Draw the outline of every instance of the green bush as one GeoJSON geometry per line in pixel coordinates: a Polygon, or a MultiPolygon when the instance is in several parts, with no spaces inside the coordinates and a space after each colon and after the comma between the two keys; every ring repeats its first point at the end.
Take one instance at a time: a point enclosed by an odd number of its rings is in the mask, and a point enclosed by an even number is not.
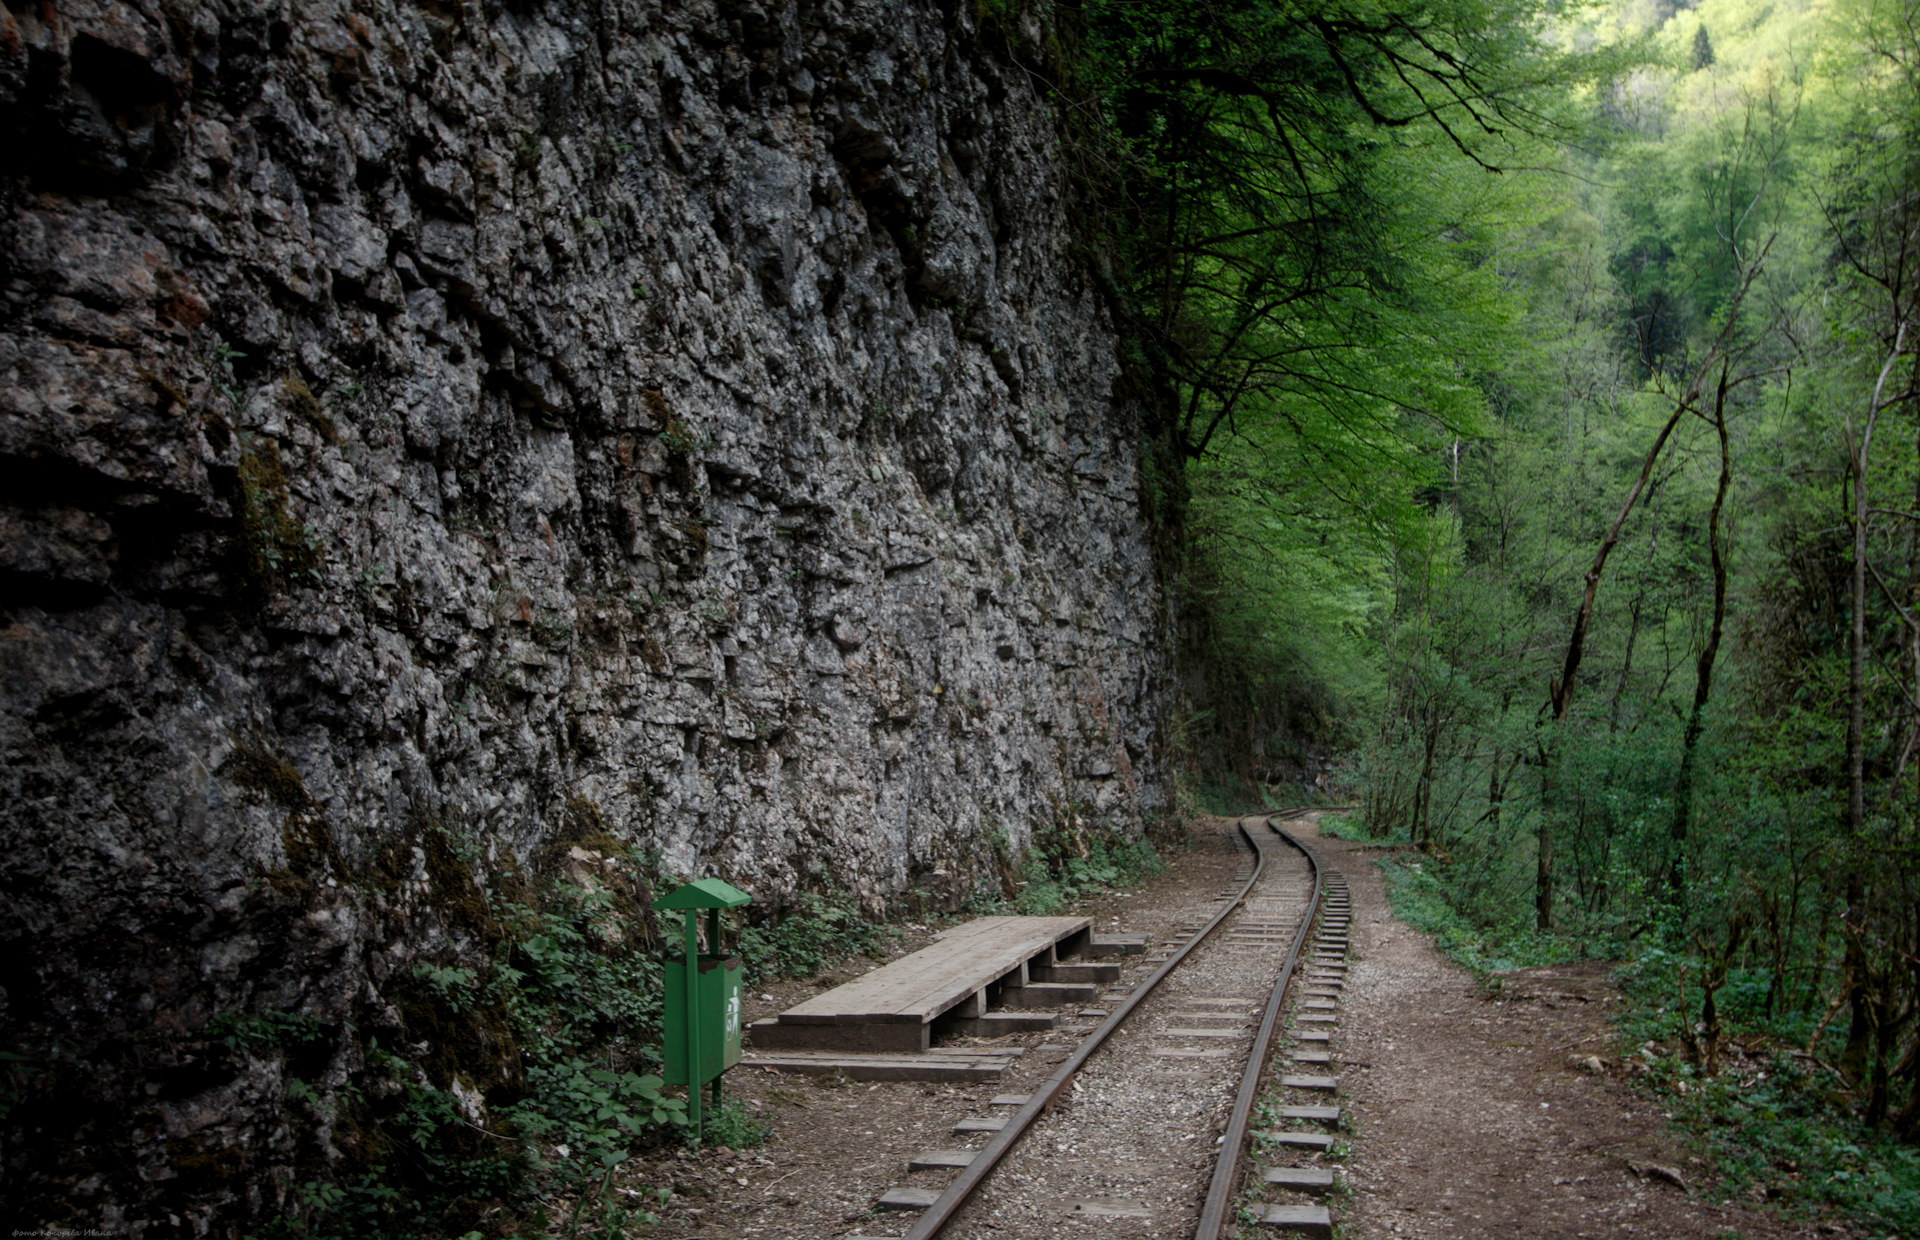
{"type": "Polygon", "coordinates": [[[707,1146],[725,1147],[737,1150],[751,1148],[764,1144],[771,1134],[770,1126],[753,1115],[743,1103],[733,1098],[726,1098],[718,1111],[708,1111],[703,1117],[703,1141],[707,1146]]]}
{"type": "Polygon", "coordinates": [[[539,912],[518,903],[505,906],[506,919],[519,936],[510,955],[514,966],[499,970],[499,986],[515,1016],[516,1032],[536,1060],[564,1057],[569,1048],[600,1047],[645,1060],[657,1058],[649,1048],[658,1035],[663,1012],[661,960],[636,945],[641,929],[620,918],[608,891],[562,887],[554,892],[548,908],[539,912]]]}
{"type": "Polygon", "coordinates": [[[864,919],[853,896],[843,893],[825,895],[801,894],[797,909],[769,924],[743,926],[737,942],[748,984],[771,978],[814,976],[824,967],[852,955],[876,955],[889,942],[899,937],[899,931],[864,919]]]}
{"type": "Polygon", "coordinates": [[[673,1137],[688,1124],[686,1100],[661,1095],[662,1078],[658,1075],[615,1072],[573,1058],[557,1064],[537,1065],[527,1071],[533,1100],[511,1112],[520,1129],[553,1144],[562,1161],[546,1169],[558,1183],[574,1189],[604,1175],[630,1157],[630,1146],[643,1139],[652,1144],[673,1137]]]}
{"type": "Polygon", "coordinates": [[[1038,832],[1021,869],[1023,885],[1013,902],[1014,909],[1024,915],[1053,915],[1073,900],[1105,890],[1134,885],[1163,871],[1165,867],[1150,841],[1112,838],[1084,844],[1084,855],[1077,851],[1070,834],[1038,832]]]}
{"type": "Polygon", "coordinates": [[[1364,821],[1358,816],[1323,814],[1319,820],[1319,833],[1324,836],[1352,841],[1373,842],[1408,843],[1404,833],[1394,836],[1378,836],[1369,831],[1364,821]]]}
{"type": "Polygon", "coordinates": [[[1446,881],[1453,867],[1429,859],[1409,860],[1398,855],[1379,859],[1394,915],[1415,929],[1435,936],[1436,945],[1455,962],[1484,978],[1490,973],[1562,962],[1579,957],[1576,947],[1564,940],[1536,933],[1521,921],[1478,924],[1461,914],[1446,881]]]}
{"type": "Polygon", "coordinates": [[[1754,1071],[1728,1072],[1706,1079],[1677,1057],[1647,1054],[1645,1085],[1702,1146],[1722,1179],[1721,1194],[1764,1197],[1802,1216],[1824,1206],[1877,1222],[1899,1236],[1920,1232],[1920,1151],[1887,1135],[1862,1129],[1850,1098],[1830,1071],[1779,1054],[1754,1071]]]}

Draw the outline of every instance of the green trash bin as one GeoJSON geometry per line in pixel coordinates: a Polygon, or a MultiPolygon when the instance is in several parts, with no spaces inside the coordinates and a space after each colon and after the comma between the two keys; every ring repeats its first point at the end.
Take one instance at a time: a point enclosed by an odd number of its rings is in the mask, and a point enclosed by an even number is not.
{"type": "Polygon", "coordinates": [[[721,1095],[720,1076],[741,1058],[741,960],[718,953],[721,942],[720,911],[749,904],[751,896],[717,879],[706,879],[685,885],[652,904],[656,911],[679,910],[683,915],[685,960],[665,964],[664,1081],[687,1086],[689,1119],[695,1146],[700,1142],[703,1124],[701,1086],[713,1081],[713,1104],[718,1107],[721,1095]],[[709,910],[708,953],[699,952],[698,911],[709,910]]]}
{"type": "Polygon", "coordinates": [[[703,953],[698,956],[698,980],[691,993],[686,983],[686,964],[682,961],[668,962],[665,967],[665,1005],[664,1078],[667,1083],[697,1087],[717,1077],[740,1061],[742,1040],[741,999],[741,958],[703,953]],[[696,1071],[689,1073],[688,1037],[690,1028],[697,1031],[698,1055],[695,1061],[696,1071]],[[695,1022],[685,1019],[689,993],[699,1012],[695,1022]]]}

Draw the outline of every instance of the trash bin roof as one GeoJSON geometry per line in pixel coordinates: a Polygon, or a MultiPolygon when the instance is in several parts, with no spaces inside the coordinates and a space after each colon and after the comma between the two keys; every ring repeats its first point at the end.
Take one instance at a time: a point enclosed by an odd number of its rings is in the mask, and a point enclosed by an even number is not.
{"type": "Polygon", "coordinates": [[[716,878],[708,878],[689,883],[652,903],[653,910],[733,908],[750,903],[752,896],[716,878]]]}

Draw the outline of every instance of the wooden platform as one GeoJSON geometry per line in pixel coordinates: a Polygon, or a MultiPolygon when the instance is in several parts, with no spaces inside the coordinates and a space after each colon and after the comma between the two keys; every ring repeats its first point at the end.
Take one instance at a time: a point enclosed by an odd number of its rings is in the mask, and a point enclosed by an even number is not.
{"type": "Polygon", "coordinates": [[[800,1050],[914,1053],[929,1048],[934,1019],[979,1020],[994,1005],[1021,1008],[1085,1003],[1094,997],[1091,981],[1050,981],[1048,971],[1068,957],[1082,954],[1092,941],[1088,917],[983,917],[945,932],[931,945],[783,1012],[777,1019],[756,1021],[749,1030],[755,1050],[800,1050]]]}

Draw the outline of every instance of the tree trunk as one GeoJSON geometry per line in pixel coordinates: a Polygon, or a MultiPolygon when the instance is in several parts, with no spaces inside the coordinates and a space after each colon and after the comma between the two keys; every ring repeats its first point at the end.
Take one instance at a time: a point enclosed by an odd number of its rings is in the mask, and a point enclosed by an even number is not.
{"type": "Polygon", "coordinates": [[[1865,837],[1864,728],[1869,495],[1867,483],[1871,446],[1887,378],[1902,351],[1907,325],[1903,318],[1898,325],[1892,349],[1879,374],[1864,423],[1857,436],[1850,413],[1843,424],[1853,495],[1853,547],[1846,753],[1849,783],[1846,834],[1851,870],[1847,879],[1845,985],[1851,1010],[1848,1039],[1841,1066],[1858,1083],[1872,1053],[1873,1021],[1869,1008],[1873,1000],[1864,944],[1866,885],[1856,857],[1865,837]]]}
{"type": "Polygon", "coordinates": [[[1542,798],[1536,836],[1536,929],[1541,932],[1551,931],[1554,891],[1552,816],[1554,812],[1554,777],[1556,770],[1555,755],[1550,746],[1542,752],[1542,798]]]}
{"type": "Polygon", "coordinates": [[[1703,734],[1705,711],[1709,701],[1719,646],[1723,635],[1728,575],[1720,528],[1731,477],[1730,449],[1724,410],[1731,367],[1723,362],[1713,411],[1720,452],[1720,470],[1715,498],[1711,509],[1708,531],[1714,590],[1712,618],[1707,640],[1696,662],[1696,687],[1685,732],[1675,795],[1675,814],[1671,832],[1673,851],[1668,878],[1671,897],[1676,908],[1685,908],[1687,882],[1686,850],[1692,815],[1693,790],[1699,742],[1703,734]]]}

